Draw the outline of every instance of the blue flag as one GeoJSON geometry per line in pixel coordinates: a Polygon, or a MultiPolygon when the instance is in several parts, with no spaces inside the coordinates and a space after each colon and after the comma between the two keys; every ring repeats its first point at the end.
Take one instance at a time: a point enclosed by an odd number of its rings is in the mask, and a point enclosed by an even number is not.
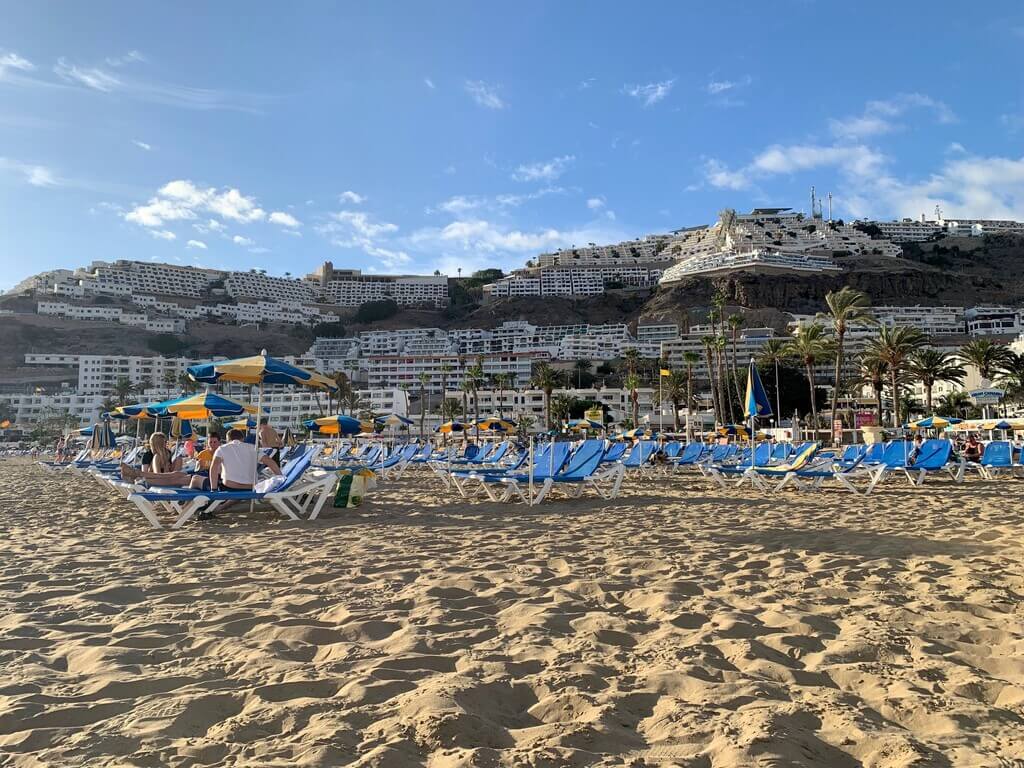
{"type": "Polygon", "coordinates": [[[760,379],[754,360],[752,358],[749,364],[745,403],[745,417],[749,419],[753,417],[763,418],[772,416],[773,412],[760,379]]]}

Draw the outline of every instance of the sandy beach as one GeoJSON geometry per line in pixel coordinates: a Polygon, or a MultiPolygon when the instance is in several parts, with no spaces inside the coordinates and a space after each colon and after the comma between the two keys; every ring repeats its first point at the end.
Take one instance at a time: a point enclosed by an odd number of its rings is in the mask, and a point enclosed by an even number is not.
{"type": "Polygon", "coordinates": [[[0,495],[3,550],[0,567],[0,763],[16,766],[620,766],[1007,766],[1024,759],[1024,515],[1017,504],[1019,481],[931,481],[920,490],[897,481],[868,499],[837,492],[774,496],[713,489],[693,476],[628,481],[619,500],[559,500],[534,508],[447,500],[439,484],[420,475],[384,485],[361,510],[329,510],[315,523],[289,523],[269,513],[234,513],[175,532],[151,530],[133,507],[70,473],[48,476],[24,461],[6,461],[0,495]]]}

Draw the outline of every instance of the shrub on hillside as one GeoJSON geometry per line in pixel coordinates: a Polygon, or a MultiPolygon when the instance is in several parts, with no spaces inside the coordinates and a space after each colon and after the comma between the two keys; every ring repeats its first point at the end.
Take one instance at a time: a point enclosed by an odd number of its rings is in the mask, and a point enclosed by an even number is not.
{"type": "Polygon", "coordinates": [[[398,313],[398,306],[396,302],[389,299],[366,302],[360,305],[353,318],[360,323],[370,323],[387,319],[398,313]]]}

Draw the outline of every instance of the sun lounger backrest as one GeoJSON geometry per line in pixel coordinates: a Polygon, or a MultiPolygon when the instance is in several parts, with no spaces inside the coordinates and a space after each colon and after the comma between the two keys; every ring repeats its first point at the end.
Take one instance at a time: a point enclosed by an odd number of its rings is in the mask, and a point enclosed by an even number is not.
{"type": "Polygon", "coordinates": [[[612,462],[620,460],[625,453],[627,447],[625,443],[616,442],[610,444],[605,451],[602,461],[605,462],[612,462]]]}
{"type": "Polygon", "coordinates": [[[790,443],[777,443],[772,450],[771,456],[772,460],[781,461],[785,460],[789,457],[792,447],[790,443]]]}
{"type": "Polygon", "coordinates": [[[755,447],[754,454],[754,463],[759,466],[762,466],[768,464],[772,455],[772,447],[770,443],[766,442],[762,442],[755,447]]]}
{"type": "Polygon", "coordinates": [[[882,461],[886,447],[886,443],[878,442],[867,447],[864,458],[864,463],[878,463],[882,461]]]}
{"type": "Polygon", "coordinates": [[[941,469],[948,463],[952,452],[952,443],[947,439],[932,439],[924,441],[912,467],[914,469],[941,469]]]}
{"type": "Polygon", "coordinates": [[[604,451],[604,440],[596,439],[589,439],[582,442],[572,454],[564,470],[558,476],[571,478],[586,477],[593,473],[601,462],[604,451]]]}
{"type": "Polygon", "coordinates": [[[624,466],[634,468],[639,467],[647,462],[657,448],[657,444],[653,441],[641,441],[634,445],[629,454],[622,462],[624,466]]]}
{"type": "Polygon", "coordinates": [[[733,447],[729,445],[716,445],[712,447],[710,459],[712,463],[719,463],[727,458],[730,454],[730,449],[733,447]]]}
{"type": "Polygon", "coordinates": [[[464,450],[463,454],[463,458],[468,459],[472,459],[476,457],[480,450],[479,446],[475,444],[467,443],[464,450]]]}
{"type": "Polygon", "coordinates": [[[534,479],[545,479],[560,472],[568,458],[571,445],[566,442],[552,442],[545,445],[543,449],[535,453],[533,468],[534,479]]]}
{"type": "Polygon", "coordinates": [[[662,454],[670,459],[678,457],[680,453],[683,449],[682,444],[677,441],[672,441],[665,444],[662,448],[662,454]]]}
{"type": "Polygon", "coordinates": [[[860,457],[863,452],[863,446],[854,444],[854,445],[847,446],[841,458],[841,463],[848,463],[856,461],[860,457]]]}
{"type": "Polygon", "coordinates": [[[906,465],[906,459],[910,455],[912,448],[909,441],[901,440],[894,440],[887,445],[883,454],[881,461],[885,466],[892,467],[902,467],[906,465]]]}
{"type": "Polygon", "coordinates": [[[986,444],[983,454],[979,463],[984,466],[989,467],[1012,467],[1012,448],[1009,441],[993,441],[986,444]]]}
{"type": "Polygon", "coordinates": [[[301,456],[294,458],[288,462],[288,466],[284,474],[285,479],[283,484],[274,489],[277,492],[286,490],[297,481],[308,468],[317,452],[317,449],[311,449],[304,452],[301,456]]]}
{"type": "Polygon", "coordinates": [[[701,458],[704,448],[703,444],[696,442],[692,442],[686,445],[679,457],[677,463],[683,465],[692,464],[701,458]]]}
{"type": "Polygon", "coordinates": [[[497,446],[497,448],[490,455],[487,459],[488,463],[496,463],[502,460],[507,453],[510,447],[509,441],[504,441],[497,446]]]}

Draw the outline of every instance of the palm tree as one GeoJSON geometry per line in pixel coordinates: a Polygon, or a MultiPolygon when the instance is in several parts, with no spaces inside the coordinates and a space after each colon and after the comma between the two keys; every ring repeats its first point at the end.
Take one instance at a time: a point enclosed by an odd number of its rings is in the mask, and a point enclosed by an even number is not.
{"type": "Polygon", "coordinates": [[[582,378],[584,374],[589,374],[593,367],[592,361],[585,359],[579,359],[574,364],[574,372],[576,376],[577,387],[582,388],[582,378]]]}
{"type": "Polygon", "coordinates": [[[972,401],[967,393],[962,391],[955,391],[940,397],[937,412],[940,415],[957,417],[962,416],[966,417],[972,406],[972,401]]]}
{"type": "Polygon", "coordinates": [[[638,426],[639,414],[639,408],[638,404],[639,396],[638,391],[640,384],[640,378],[635,374],[631,374],[626,377],[625,386],[629,391],[629,397],[631,405],[632,423],[634,428],[638,426]]]}
{"type": "Polygon", "coordinates": [[[824,326],[817,323],[799,326],[796,332],[786,345],[786,350],[789,356],[799,359],[804,365],[809,388],[812,420],[812,426],[815,436],[818,429],[818,422],[815,391],[815,365],[818,360],[831,352],[831,342],[826,333],[824,326]]]}
{"type": "Polygon", "coordinates": [[[713,408],[715,425],[721,424],[720,413],[716,389],[714,382],[714,374],[712,354],[712,348],[714,344],[714,337],[709,335],[702,337],[701,342],[704,348],[713,408]]]}
{"type": "Polygon", "coordinates": [[[733,314],[728,316],[726,321],[731,333],[731,364],[732,376],[737,397],[737,402],[743,402],[743,394],[740,388],[740,381],[738,371],[738,337],[739,331],[742,327],[744,320],[743,316],[739,314],[733,314]]]}
{"type": "Polygon", "coordinates": [[[494,378],[494,382],[498,390],[498,397],[499,417],[504,419],[503,396],[504,391],[512,384],[512,376],[508,373],[499,373],[494,378]]]}
{"type": "Polygon", "coordinates": [[[370,406],[370,402],[361,396],[358,390],[352,388],[347,393],[345,397],[344,403],[349,415],[358,418],[360,413],[366,411],[370,406]]]}
{"type": "Polygon", "coordinates": [[[925,407],[927,414],[932,414],[933,400],[932,396],[934,384],[940,381],[958,384],[962,384],[967,374],[955,355],[930,347],[926,347],[916,350],[911,357],[909,367],[909,372],[919,378],[925,389],[925,407]]]}
{"type": "Polygon", "coordinates": [[[137,388],[128,377],[122,376],[116,379],[112,389],[112,394],[116,399],[119,407],[127,404],[129,397],[137,391],[137,388]]]}
{"type": "Polygon", "coordinates": [[[674,431],[678,433],[680,425],[679,420],[680,403],[686,401],[688,410],[692,388],[692,376],[689,372],[685,373],[674,370],[666,379],[663,385],[663,397],[673,404],[673,423],[674,431]]]}
{"type": "Polygon", "coordinates": [[[530,412],[522,412],[517,417],[516,422],[521,433],[525,435],[529,433],[535,423],[535,418],[530,412]]]}
{"type": "Polygon", "coordinates": [[[987,339],[976,339],[962,346],[957,354],[964,363],[972,365],[978,369],[981,378],[990,382],[998,371],[1005,366],[1010,359],[1008,349],[987,339]]]}
{"type": "Polygon", "coordinates": [[[1005,390],[1004,402],[1024,402],[1024,354],[1017,354],[1010,352],[1001,366],[998,382],[1005,390]]]}
{"type": "Polygon", "coordinates": [[[561,374],[550,366],[547,362],[539,362],[534,368],[530,386],[542,390],[544,397],[544,403],[547,429],[552,429],[551,406],[551,395],[554,389],[562,383],[561,374]]]}
{"type": "Polygon", "coordinates": [[[881,326],[877,337],[869,340],[865,349],[885,363],[888,370],[893,401],[893,422],[895,427],[900,426],[900,387],[910,358],[914,351],[926,342],[927,336],[917,328],[905,326],[895,327],[881,326]]]}
{"type": "Polygon", "coordinates": [[[178,378],[174,371],[170,369],[165,369],[162,378],[162,383],[165,390],[170,391],[174,388],[178,378]]]}
{"type": "Polygon", "coordinates": [[[441,382],[442,398],[445,398],[447,393],[447,376],[452,370],[450,365],[446,362],[442,362],[439,368],[441,382]]]}
{"type": "Polygon", "coordinates": [[[558,394],[551,398],[551,407],[552,417],[556,423],[560,423],[568,419],[570,414],[573,398],[564,394],[558,394]]]}
{"type": "Polygon", "coordinates": [[[758,360],[762,365],[771,365],[774,369],[774,380],[776,400],[776,418],[782,422],[779,373],[779,364],[788,359],[787,340],[780,337],[778,338],[769,338],[761,347],[758,360]]]}
{"type": "Polygon", "coordinates": [[[441,403],[440,408],[440,415],[443,422],[454,421],[458,415],[460,406],[458,398],[444,398],[441,403]]]}
{"type": "Polygon", "coordinates": [[[422,372],[417,376],[420,387],[420,435],[421,441],[425,436],[425,418],[426,414],[429,409],[429,396],[427,389],[430,379],[429,375],[425,372],[422,372]]]}
{"type": "Polygon", "coordinates": [[[177,377],[177,382],[179,387],[183,393],[189,394],[197,391],[199,387],[198,383],[189,376],[187,372],[183,372],[177,377]]]}
{"type": "Polygon", "coordinates": [[[696,352],[690,351],[685,351],[682,356],[686,367],[686,397],[687,423],[686,425],[687,433],[686,437],[688,442],[692,440],[691,411],[694,400],[693,394],[694,370],[694,366],[699,363],[700,357],[696,352]]]}
{"type": "Polygon", "coordinates": [[[831,320],[835,339],[835,358],[834,381],[831,404],[832,419],[837,418],[838,400],[841,389],[841,378],[844,359],[844,343],[849,323],[866,320],[872,317],[870,313],[870,300],[866,294],[847,285],[838,291],[828,293],[824,298],[828,311],[826,316],[831,320]]]}
{"type": "Polygon", "coordinates": [[[734,402],[730,391],[728,371],[725,361],[727,346],[727,340],[724,334],[715,337],[715,347],[717,352],[719,379],[718,383],[720,395],[723,400],[723,419],[725,411],[727,410],[731,424],[736,422],[734,402]]]}
{"type": "Polygon", "coordinates": [[[866,350],[859,357],[860,376],[859,380],[866,385],[870,385],[876,401],[877,419],[878,426],[882,424],[883,416],[883,393],[888,373],[888,366],[876,351],[866,350]]]}
{"type": "Polygon", "coordinates": [[[627,370],[628,374],[636,374],[640,363],[641,357],[639,351],[636,349],[631,347],[623,350],[622,358],[627,370]]]}
{"type": "MultiPolygon", "coordinates": [[[[337,388],[337,392],[333,396],[337,398],[339,409],[342,402],[346,400],[352,387],[348,375],[341,371],[333,371],[328,376],[333,381],[337,388]]],[[[328,410],[332,410],[332,393],[328,389],[328,410]]]]}
{"type": "Polygon", "coordinates": [[[464,421],[468,419],[469,407],[469,403],[468,398],[470,393],[474,391],[474,382],[467,376],[460,382],[459,389],[462,394],[462,417],[464,421]]]}
{"type": "MultiPolygon", "coordinates": [[[[470,389],[473,398],[474,414],[474,421],[478,423],[480,419],[478,391],[485,378],[482,366],[482,360],[477,360],[479,361],[466,372],[466,380],[471,384],[470,389]]],[[[477,437],[479,437],[479,428],[477,425],[476,429],[477,437]]]]}

